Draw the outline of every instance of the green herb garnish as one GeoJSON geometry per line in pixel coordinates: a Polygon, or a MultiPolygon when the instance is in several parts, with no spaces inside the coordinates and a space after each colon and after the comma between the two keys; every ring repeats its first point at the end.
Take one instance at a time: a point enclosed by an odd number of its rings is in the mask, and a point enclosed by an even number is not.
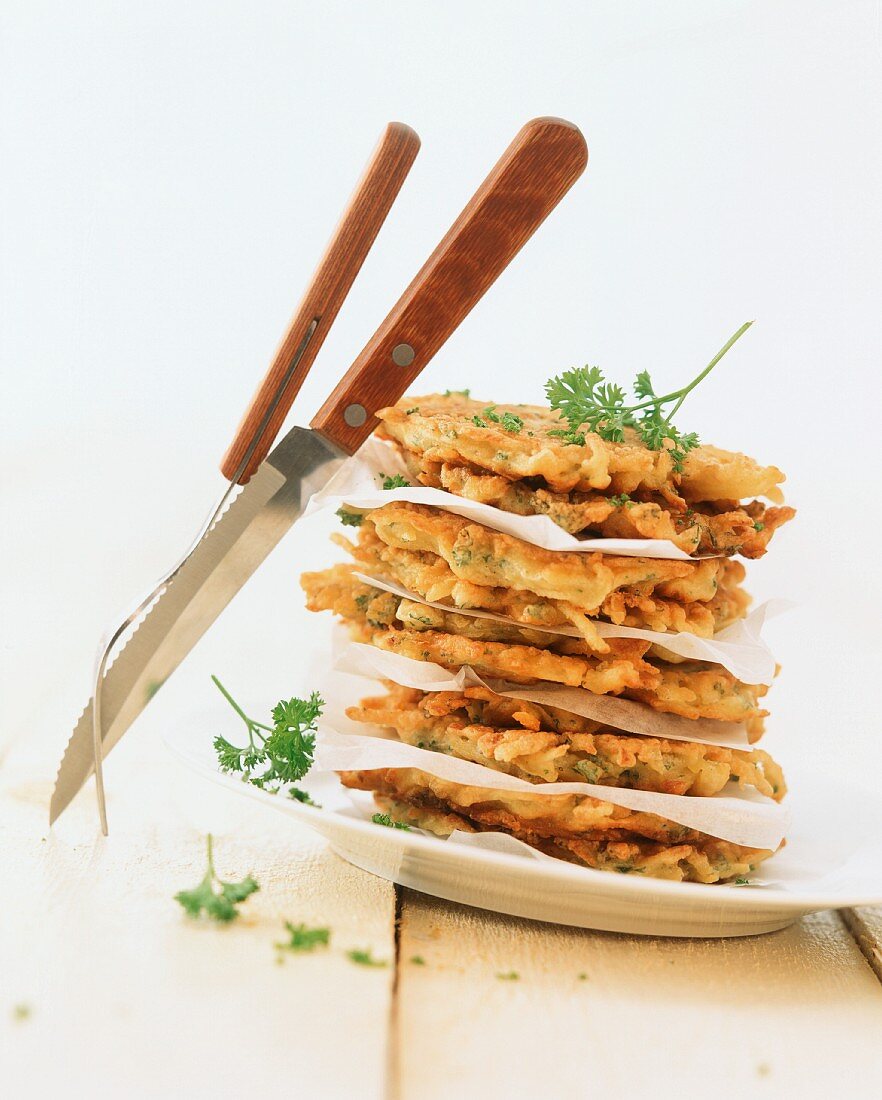
{"type": "Polygon", "coordinates": [[[381,472],[377,475],[382,479],[382,490],[389,490],[402,487],[408,487],[412,484],[400,474],[389,476],[381,472]]]}
{"type": "Polygon", "coordinates": [[[346,956],[354,963],[367,967],[382,968],[388,966],[388,962],[384,960],[377,960],[373,958],[371,950],[353,949],[346,952],[346,956]]]}
{"type": "Polygon", "coordinates": [[[496,975],[497,979],[508,981],[519,980],[520,976],[518,972],[513,971],[502,973],[497,973],[496,975]]]}
{"type": "Polygon", "coordinates": [[[697,433],[681,433],[671,422],[688,394],[704,379],[753,322],[747,322],[737,331],[704,369],[687,386],[663,395],[656,394],[648,371],[638,372],[634,384],[636,403],[626,404],[625,393],[619,385],[605,381],[602,370],[596,366],[571,369],[548,381],[545,388],[550,407],[558,411],[570,426],[548,432],[570,444],[585,445],[585,436],[579,429],[584,427],[608,441],[624,442],[626,426],[635,429],[646,446],[653,450],[669,449],[675,471],[681,472],[686,453],[700,445],[697,433]],[[668,406],[672,406],[665,416],[663,410],[668,406]]]}
{"type": "Polygon", "coordinates": [[[195,918],[204,913],[207,918],[224,923],[232,922],[238,915],[237,905],[259,889],[259,885],[250,874],[240,882],[230,882],[221,880],[216,874],[213,858],[213,835],[207,834],[207,869],[204,877],[198,886],[191,890],[180,891],[173,896],[190,916],[195,918]]]}
{"type": "Polygon", "coordinates": [[[486,422],[476,415],[471,418],[474,425],[480,428],[486,428],[487,426],[486,422]]]}
{"type": "Polygon", "coordinates": [[[314,691],[307,700],[295,697],[288,700],[281,700],[272,710],[273,726],[268,726],[248,717],[216,677],[212,675],[212,680],[245,724],[248,734],[248,744],[243,747],[235,746],[222,736],[215,737],[214,745],[220,767],[225,772],[240,772],[243,780],[260,788],[277,792],[283,785],[301,780],[312,766],[315,746],[316,723],[325,704],[321,696],[314,691]]]}
{"type": "Polygon", "coordinates": [[[628,507],[632,506],[635,502],[633,502],[628,493],[623,493],[616,496],[612,496],[609,498],[609,502],[614,508],[628,507]]]}
{"type": "Polygon", "coordinates": [[[737,876],[734,881],[736,886],[743,886],[750,885],[750,881],[748,878],[741,876],[737,876]]]}
{"type": "Polygon", "coordinates": [[[289,935],[288,941],[275,944],[276,948],[294,953],[308,953],[313,951],[318,947],[327,947],[330,940],[330,929],[326,927],[317,927],[311,928],[302,923],[295,925],[289,921],[285,921],[285,927],[289,935]]]}
{"type": "Polygon", "coordinates": [[[404,830],[410,830],[410,826],[402,822],[394,821],[387,813],[377,813],[372,814],[371,821],[376,824],[387,827],[404,830]]]}
{"type": "Polygon", "coordinates": [[[446,390],[443,396],[448,397],[459,395],[469,398],[470,396],[470,389],[467,388],[462,390],[446,390]]]}
{"type": "Polygon", "coordinates": [[[426,965],[425,960],[422,956],[414,955],[409,960],[411,964],[416,965],[422,966],[426,965]]]}
{"type": "Polygon", "coordinates": [[[364,518],[364,514],[359,512],[354,512],[349,510],[344,507],[340,507],[335,513],[338,517],[343,525],[356,527],[361,526],[364,518]]]}
{"type": "Polygon", "coordinates": [[[321,808],[321,804],[315,802],[307,792],[297,787],[291,787],[288,792],[289,797],[303,804],[317,808],[321,808]]]}

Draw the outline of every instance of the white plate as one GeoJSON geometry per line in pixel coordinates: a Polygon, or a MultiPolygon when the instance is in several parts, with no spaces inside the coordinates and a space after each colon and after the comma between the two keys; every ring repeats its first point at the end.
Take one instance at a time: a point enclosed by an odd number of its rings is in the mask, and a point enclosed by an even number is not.
{"type": "Polygon", "coordinates": [[[310,775],[302,784],[325,808],[308,807],[283,795],[270,794],[218,770],[211,742],[217,731],[234,737],[229,714],[221,711],[189,717],[166,735],[166,745],[189,767],[234,792],[258,800],[305,823],[327,839],[333,850],[347,861],[385,879],[451,901],[542,921],[631,934],[685,937],[725,937],[765,933],[781,929],[803,915],[820,910],[882,903],[882,805],[862,791],[788,775],[793,824],[786,848],[761,868],[762,879],[747,886],[718,886],[661,881],[586,869],[550,858],[524,855],[524,847],[503,834],[482,834],[481,844],[497,843],[500,851],[476,846],[461,838],[445,841],[421,832],[386,828],[370,822],[370,796],[352,798],[332,775],[310,775]]]}

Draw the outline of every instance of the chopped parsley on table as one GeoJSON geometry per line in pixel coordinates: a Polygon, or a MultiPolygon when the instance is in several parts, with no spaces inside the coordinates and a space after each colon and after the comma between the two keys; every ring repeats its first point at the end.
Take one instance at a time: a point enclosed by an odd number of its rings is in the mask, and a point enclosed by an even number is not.
{"type": "Polygon", "coordinates": [[[346,952],[346,956],[354,963],[362,966],[376,968],[383,968],[388,966],[388,961],[374,959],[370,949],[352,949],[346,952]]]}
{"type": "Polygon", "coordinates": [[[328,927],[310,927],[302,923],[296,925],[289,921],[285,921],[285,928],[289,937],[287,941],[276,943],[277,949],[297,953],[309,953],[320,947],[325,947],[329,945],[331,932],[328,927]]]}
{"type": "Polygon", "coordinates": [[[173,896],[184,909],[193,918],[203,915],[207,918],[223,923],[229,923],[239,915],[237,906],[253,893],[259,890],[259,885],[250,874],[239,882],[221,880],[216,874],[213,857],[213,835],[207,834],[207,869],[202,881],[193,889],[180,891],[173,896]]]}

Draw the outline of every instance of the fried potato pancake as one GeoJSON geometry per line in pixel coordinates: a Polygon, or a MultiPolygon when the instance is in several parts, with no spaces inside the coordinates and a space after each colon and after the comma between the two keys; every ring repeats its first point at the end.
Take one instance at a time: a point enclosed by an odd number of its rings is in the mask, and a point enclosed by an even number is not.
{"type": "Polygon", "coordinates": [[[630,500],[583,492],[556,493],[465,466],[421,462],[421,456],[405,451],[403,456],[412,478],[425,485],[442,489],[461,497],[520,515],[544,514],[573,536],[633,539],[666,539],[688,554],[739,554],[751,560],[763,556],[774,531],[795,516],[795,510],[788,507],[769,507],[756,500],[741,506],[732,501],[698,503],[689,508],[684,500],[665,498],[658,494],[645,494],[630,500]]]}
{"type": "Polygon", "coordinates": [[[595,618],[622,625],[660,631],[684,631],[706,638],[744,616],[751,599],[740,585],[745,573],[741,563],[724,559],[713,600],[684,602],[631,589],[614,592],[604,600],[593,615],[569,602],[545,598],[531,590],[515,590],[500,586],[491,587],[461,580],[439,556],[423,551],[405,550],[382,543],[371,524],[362,524],[355,547],[342,536],[335,536],[335,541],[354,556],[365,572],[388,576],[424,599],[434,602],[449,602],[458,608],[490,611],[527,625],[552,627],[572,625],[587,639],[597,636],[589,621],[595,618]]]}
{"type": "Polygon", "coordinates": [[[571,444],[551,433],[566,426],[557,413],[546,407],[521,405],[495,407],[498,416],[510,411],[524,423],[521,431],[513,432],[481,416],[487,404],[453,393],[448,396],[409,397],[377,414],[382,422],[378,433],[431,462],[473,466],[515,481],[530,478],[540,479],[553,492],[608,490],[611,494],[632,493],[638,490],[671,494],[692,501],[737,500],[761,495],[780,502],[783,473],[775,467],[763,467],[745,455],[707,446],[698,447],[687,455],[682,475],[675,472],[669,451],[648,449],[633,429],[626,429],[624,443],[607,442],[594,433],[586,432],[584,445],[571,444]]]}
{"type": "Polygon", "coordinates": [[[479,674],[525,684],[538,680],[585,688],[597,694],[624,695],[662,711],[690,718],[708,718],[745,723],[755,731],[766,713],[757,703],[767,690],[763,685],[745,685],[720,666],[689,661],[677,665],[646,659],[650,643],[636,639],[605,639],[606,653],[593,652],[584,640],[539,633],[533,643],[517,637],[520,627],[420,607],[420,612],[433,612],[434,618],[420,614],[414,619],[412,610],[420,605],[357,581],[343,565],[322,572],[304,574],[301,579],[310,611],[331,610],[349,622],[354,636],[383,650],[417,660],[433,662],[453,671],[467,664],[479,674]]]}
{"type": "Polygon", "coordinates": [[[430,553],[442,558],[459,579],[479,585],[534,592],[543,597],[565,601],[589,613],[596,612],[606,598],[622,588],[643,595],[657,594],[684,602],[712,600],[725,569],[725,558],[713,558],[690,562],[584,553],[550,551],[436,508],[395,501],[365,515],[363,523],[371,523],[380,539],[389,547],[430,553]]]}
{"type": "Polygon", "coordinates": [[[461,693],[444,692],[426,693],[393,685],[385,696],[365,698],[359,706],[347,708],[347,715],[354,720],[390,728],[406,743],[475,762],[532,782],[579,781],[682,795],[711,796],[721,791],[730,780],[779,801],[787,790],[780,767],[763,750],[741,750],[626,734],[565,712],[554,720],[546,708],[496,695],[480,687],[461,693]]]}
{"type": "Polygon", "coordinates": [[[345,787],[375,792],[375,800],[393,819],[446,836],[456,829],[468,832],[503,831],[551,855],[598,869],[639,874],[682,881],[718,882],[749,874],[772,851],[747,848],[714,838],[651,814],[636,812],[585,796],[537,796],[450,783],[415,769],[383,769],[338,773],[345,787]]]}

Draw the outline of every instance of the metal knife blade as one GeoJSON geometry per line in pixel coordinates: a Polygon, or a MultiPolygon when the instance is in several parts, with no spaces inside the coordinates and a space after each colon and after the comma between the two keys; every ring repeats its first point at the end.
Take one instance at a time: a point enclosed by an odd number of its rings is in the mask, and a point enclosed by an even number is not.
{"type": "MultiPolygon", "coordinates": [[[[103,737],[104,756],[110,751],[162,685],[302,513],[311,495],[326,484],[347,456],[314,430],[295,427],[281,441],[195,549],[189,559],[160,596],[107,671],[102,689],[103,737]]],[[[91,700],[74,729],[59,769],[50,807],[50,824],[56,820],[94,771],[92,736],[92,705],[91,700]]]]}

